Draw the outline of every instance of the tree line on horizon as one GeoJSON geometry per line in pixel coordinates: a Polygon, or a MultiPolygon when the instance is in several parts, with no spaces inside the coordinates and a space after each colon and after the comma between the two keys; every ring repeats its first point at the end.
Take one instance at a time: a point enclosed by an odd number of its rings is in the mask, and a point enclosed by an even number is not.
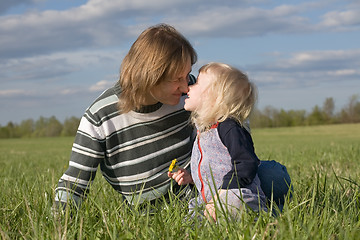
{"type": "Polygon", "coordinates": [[[267,128],[280,127],[303,126],[350,123],[360,123],[360,103],[358,95],[352,95],[349,99],[348,103],[338,112],[335,112],[335,102],[332,97],[326,98],[322,106],[322,107],[316,105],[309,114],[304,110],[279,110],[271,106],[267,106],[261,112],[258,108],[254,110],[250,118],[251,128],[267,128]]]}
{"type": "MultiPolygon", "coordinates": [[[[352,95],[349,100],[349,101],[339,112],[335,112],[335,103],[333,98],[326,98],[322,107],[316,105],[309,114],[304,110],[279,110],[271,106],[267,106],[263,110],[257,109],[254,110],[250,118],[251,128],[270,128],[281,127],[304,126],[348,123],[360,123],[360,103],[358,95],[352,95]]],[[[49,118],[41,117],[37,120],[29,119],[24,120],[19,124],[10,122],[5,126],[0,126],[0,138],[21,138],[44,137],[75,136],[78,127],[80,122],[80,118],[72,117],[65,119],[62,124],[55,116],[49,118]]]]}

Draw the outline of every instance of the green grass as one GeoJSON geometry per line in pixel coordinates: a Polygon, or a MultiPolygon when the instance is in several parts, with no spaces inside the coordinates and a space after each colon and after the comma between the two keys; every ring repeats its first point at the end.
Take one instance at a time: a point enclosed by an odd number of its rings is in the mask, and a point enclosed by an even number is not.
{"type": "Polygon", "coordinates": [[[359,166],[360,154],[360,124],[355,124],[267,129],[253,129],[253,136],[257,155],[262,159],[274,159],[286,165],[291,176],[294,189],[293,200],[286,205],[282,214],[276,218],[263,212],[259,217],[254,214],[245,214],[241,222],[221,222],[214,224],[196,222],[192,225],[183,220],[187,214],[187,204],[172,198],[170,203],[160,203],[153,211],[140,210],[132,209],[122,203],[121,198],[105,181],[99,172],[97,176],[88,198],[83,204],[80,210],[70,218],[68,212],[63,216],[53,215],[51,208],[53,206],[54,190],[58,180],[67,167],[73,138],[52,138],[0,140],[0,235],[2,239],[358,239],[360,232],[360,170],[359,166]]]}

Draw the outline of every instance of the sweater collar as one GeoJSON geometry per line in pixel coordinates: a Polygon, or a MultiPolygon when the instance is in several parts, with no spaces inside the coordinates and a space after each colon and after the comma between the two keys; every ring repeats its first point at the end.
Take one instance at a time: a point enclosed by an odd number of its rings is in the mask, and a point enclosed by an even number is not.
{"type": "Polygon", "coordinates": [[[140,109],[134,110],[135,112],[140,113],[149,113],[154,112],[162,107],[163,104],[160,102],[157,103],[152,105],[150,105],[142,106],[140,109]]]}

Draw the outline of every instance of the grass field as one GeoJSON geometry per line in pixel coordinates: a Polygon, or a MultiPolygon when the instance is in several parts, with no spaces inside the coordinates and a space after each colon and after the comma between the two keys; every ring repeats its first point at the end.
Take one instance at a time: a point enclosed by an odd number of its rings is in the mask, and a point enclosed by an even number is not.
{"type": "Polygon", "coordinates": [[[63,216],[53,215],[51,208],[53,204],[54,190],[58,180],[67,167],[73,138],[9,139],[0,141],[0,235],[2,239],[288,239],[359,239],[360,233],[360,124],[302,127],[252,130],[257,154],[261,159],[274,159],[286,165],[291,176],[294,189],[293,200],[286,205],[282,214],[274,218],[270,213],[252,214],[246,214],[241,222],[220,222],[216,225],[201,221],[189,226],[184,219],[187,214],[187,204],[172,198],[170,203],[163,203],[152,213],[132,209],[123,204],[119,195],[105,181],[98,173],[88,198],[77,213],[71,219],[67,213],[63,216]]]}

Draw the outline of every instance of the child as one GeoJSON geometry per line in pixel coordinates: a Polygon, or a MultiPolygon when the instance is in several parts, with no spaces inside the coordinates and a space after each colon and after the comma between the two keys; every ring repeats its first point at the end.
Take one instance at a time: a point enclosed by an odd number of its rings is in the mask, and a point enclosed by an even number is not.
{"type": "Polygon", "coordinates": [[[169,172],[168,176],[173,178],[180,185],[194,183],[199,193],[199,198],[190,202],[190,208],[194,207],[195,200],[198,204],[206,203],[204,214],[207,218],[216,221],[217,211],[221,210],[219,202],[226,207],[226,211],[235,217],[238,212],[246,206],[256,211],[260,208],[266,210],[265,203],[265,196],[260,186],[260,181],[257,174],[258,166],[260,162],[254,151],[253,142],[251,136],[246,128],[245,123],[252,109],[256,99],[256,92],[255,87],[241,71],[228,65],[220,63],[210,63],[203,66],[199,71],[197,83],[189,87],[188,97],[185,101],[185,109],[192,112],[191,119],[197,129],[197,136],[194,143],[191,160],[191,174],[182,168],[175,173],[169,172]]]}

